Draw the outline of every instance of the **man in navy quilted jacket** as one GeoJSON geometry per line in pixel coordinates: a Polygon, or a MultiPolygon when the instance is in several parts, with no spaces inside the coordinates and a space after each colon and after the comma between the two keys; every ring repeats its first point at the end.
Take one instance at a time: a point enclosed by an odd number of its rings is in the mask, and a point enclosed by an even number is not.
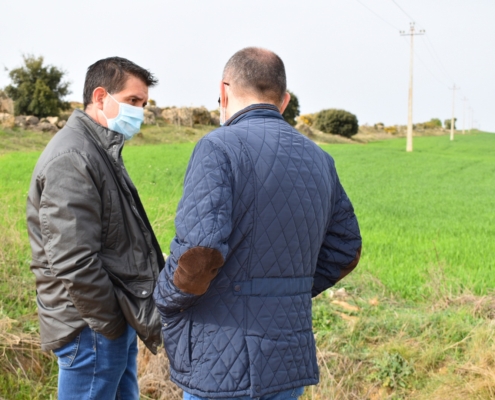
{"type": "Polygon", "coordinates": [[[234,54],[225,67],[220,85],[221,126],[200,140],[193,153],[185,176],[183,196],[179,204],[176,217],[176,236],[171,244],[171,253],[159,278],[154,297],[162,318],[164,343],[170,361],[171,379],[184,390],[184,399],[250,399],[273,400],[298,399],[306,386],[318,383],[319,378],[311,315],[312,298],[333,285],[354,269],[360,259],[361,239],[358,224],[352,205],[339,181],[333,159],[313,142],[286,123],[281,115],[289,101],[284,64],[275,53],[259,48],[246,48],[234,54]]]}

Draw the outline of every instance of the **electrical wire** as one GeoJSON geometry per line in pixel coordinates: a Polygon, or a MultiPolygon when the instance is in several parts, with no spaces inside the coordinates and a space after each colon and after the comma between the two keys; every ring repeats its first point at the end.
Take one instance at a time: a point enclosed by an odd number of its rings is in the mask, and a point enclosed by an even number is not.
{"type": "Polygon", "coordinates": [[[424,44],[426,49],[430,55],[431,57],[435,62],[441,74],[445,75],[449,80],[453,82],[454,80],[447,71],[440,59],[438,55],[430,43],[429,45],[428,42],[422,37],[428,35],[421,35],[424,44]]]}
{"type": "Polygon", "coordinates": [[[359,0],[356,0],[357,2],[367,9],[377,17],[390,26],[395,30],[399,31],[401,30],[383,18],[378,14],[359,0]]]}
{"type": "Polygon", "coordinates": [[[424,36],[426,36],[427,42],[425,40],[425,42],[427,45],[427,47],[430,46],[432,50],[435,55],[435,57],[440,66],[443,71],[443,72],[451,81],[455,81],[454,80],[450,74],[448,72],[441,60],[439,56],[438,57],[438,52],[436,51],[434,46],[431,40],[427,34],[424,36]]]}
{"type": "MultiPolygon", "coordinates": [[[[454,80],[448,72],[441,60],[431,40],[428,35],[425,35],[427,40],[422,39],[424,44],[425,42],[425,46],[430,55],[438,66],[441,73],[443,75],[453,82],[454,80]]],[[[440,84],[444,87],[449,88],[449,85],[444,82],[443,80],[438,78],[428,67],[426,63],[419,55],[416,51],[413,52],[423,66],[434,79],[440,84]]],[[[399,28],[385,19],[365,4],[360,0],[356,0],[360,5],[364,7],[382,21],[384,22],[395,30],[401,32],[399,28]]],[[[411,22],[415,22],[415,19],[402,7],[394,0],[390,0],[401,10],[401,12],[408,17],[411,22]]],[[[425,28],[422,25],[418,23],[418,26],[423,29],[425,28]]],[[[407,42],[404,36],[403,39],[407,42]]]]}
{"type": "MultiPolygon", "coordinates": [[[[422,64],[424,67],[430,74],[433,78],[443,86],[447,88],[450,86],[444,82],[437,77],[427,66],[426,64],[416,51],[415,49],[414,52],[414,53],[417,58],[422,64]]],[[[407,41],[405,37],[403,37],[404,40],[407,44],[407,41]]]]}
{"type": "Polygon", "coordinates": [[[394,0],[391,1],[408,17],[411,21],[412,22],[416,21],[415,20],[394,0]]]}
{"type": "MultiPolygon", "coordinates": [[[[441,60],[436,51],[434,46],[429,37],[430,36],[426,34],[427,41],[423,40],[425,44],[427,49],[430,53],[435,62],[437,63],[441,71],[449,80],[454,81],[454,80],[450,75],[441,60]]],[[[414,18],[403,8],[394,0],[390,0],[413,22],[414,22],[414,18]]],[[[418,57],[428,70],[426,64],[422,61],[420,57],[418,57]]],[[[419,23],[418,26],[422,27],[419,23]]],[[[434,78],[437,80],[439,78],[434,78]]],[[[429,71],[432,75],[431,71],[429,71]]]]}

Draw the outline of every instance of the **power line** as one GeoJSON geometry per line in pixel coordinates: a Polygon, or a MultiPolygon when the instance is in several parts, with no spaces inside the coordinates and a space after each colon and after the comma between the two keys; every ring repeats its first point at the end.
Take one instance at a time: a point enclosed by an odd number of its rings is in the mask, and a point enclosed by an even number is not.
{"type": "Polygon", "coordinates": [[[427,34],[426,36],[427,40],[433,51],[436,56],[436,58],[438,62],[443,70],[443,71],[451,81],[455,81],[454,80],[450,75],[438,55],[438,53],[435,48],[432,41],[431,40],[427,34]]]}
{"type": "MultiPolygon", "coordinates": [[[[396,0],[391,0],[395,6],[399,8],[401,12],[409,18],[411,22],[411,30],[409,34],[407,34],[388,21],[360,0],[356,0],[360,5],[364,7],[382,21],[395,30],[398,30],[402,36],[411,36],[411,56],[410,77],[409,114],[408,129],[406,151],[412,151],[412,63],[413,65],[412,58],[414,53],[423,66],[434,79],[440,84],[445,87],[450,87],[443,80],[438,78],[436,74],[433,73],[426,63],[413,48],[413,35],[424,35],[424,28],[419,32],[414,33],[414,23],[415,19],[402,7],[398,4],[396,0]]],[[[454,80],[445,67],[440,58],[433,43],[428,35],[426,35],[426,42],[424,39],[423,41],[428,52],[431,57],[437,65],[439,72],[451,81],[454,82],[454,80]]],[[[460,89],[454,85],[453,92],[455,98],[455,91],[460,89]]],[[[417,24],[422,28],[423,28],[421,24],[417,24]]],[[[471,120],[471,125],[473,124],[471,120]]]]}
{"type": "Polygon", "coordinates": [[[367,9],[377,17],[381,20],[386,23],[393,28],[398,31],[400,31],[401,30],[383,18],[378,14],[366,5],[359,0],[356,0],[357,2],[367,9]]]}
{"type": "MultiPolygon", "coordinates": [[[[431,41],[427,35],[427,38],[430,44],[429,45],[425,40],[427,50],[435,61],[439,66],[442,71],[449,79],[453,81],[453,80],[450,76],[441,62],[440,58],[439,58],[431,41]]],[[[365,4],[359,0],[355,0],[360,4],[377,17],[388,25],[396,30],[400,30],[394,25],[382,17],[372,9],[365,4]]],[[[433,77],[436,80],[444,86],[448,86],[443,82],[439,79],[436,76],[427,66],[421,57],[420,57],[416,51],[415,54],[426,69],[433,77]]],[[[415,20],[394,0],[391,1],[407,16],[412,20],[415,20]]]]}
{"type": "Polygon", "coordinates": [[[423,43],[425,44],[425,47],[429,53],[432,59],[434,60],[438,67],[440,72],[445,75],[451,80],[453,81],[443,66],[443,65],[434,51],[433,47],[430,46],[427,41],[423,39],[423,43]]]}
{"type": "MultiPolygon", "coordinates": [[[[438,55],[428,35],[426,35],[428,42],[424,41],[426,45],[427,50],[438,65],[440,70],[444,74],[452,81],[454,81],[445,68],[438,55]]],[[[382,17],[372,9],[365,4],[360,0],[355,0],[382,21],[394,29],[400,31],[400,29],[382,17]]],[[[417,52],[414,52],[427,71],[432,75],[434,79],[438,81],[441,84],[448,87],[448,85],[443,82],[428,68],[426,63],[423,60],[418,54],[417,52]]],[[[415,20],[394,0],[391,1],[407,16],[412,20],[415,20]]]]}
{"type": "MultiPolygon", "coordinates": [[[[453,82],[454,80],[450,75],[439,57],[434,45],[429,37],[429,35],[426,35],[427,42],[425,41],[428,52],[433,52],[433,56],[434,60],[438,63],[440,68],[445,75],[453,82]],[[430,50],[431,47],[431,51],[430,50]]],[[[412,21],[416,20],[402,7],[394,0],[391,1],[412,21]]],[[[418,23],[419,26],[423,28],[421,24],[418,23]]]]}
{"type": "Polygon", "coordinates": [[[412,21],[410,22],[414,22],[416,20],[410,16],[395,0],[392,0],[392,1],[408,18],[412,21]]]}
{"type": "MultiPolygon", "coordinates": [[[[449,85],[439,79],[427,66],[427,65],[424,61],[414,49],[414,53],[415,55],[419,60],[422,64],[424,68],[428,71],[433,78],[443,86],[446,87],[449,85]]],[[[407,43],[407,41],[404,36],[403,38],[406,43],[407,43]]]]}

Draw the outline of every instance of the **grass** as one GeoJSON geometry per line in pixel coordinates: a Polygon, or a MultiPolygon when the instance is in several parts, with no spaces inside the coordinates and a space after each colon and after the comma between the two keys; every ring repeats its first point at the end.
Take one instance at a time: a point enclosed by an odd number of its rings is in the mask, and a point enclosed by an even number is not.
{"type": "MultiPolygon", "coordinates": [[[[194,143],[207,133],[213,129],[213,126],[199,125],[192,127],[184,127],[172,125],[168,125],[159,119],[158,125],[143,125],[140,133],[127,143],[126,147],[130,147],[146,145],[190,143],[194,143]]],[[[0,126],[0,155],[7,154],[12,152],[41,151],[53,136],[51,133],[45,133],[26,130],[20,128],[4,129],[0,126]]]]}
{"type": "Polygon", "coordinates": [[[364,244],[363,269],[370,272],[398,296],[417,300],[430,297],[431,289],[426,283],[441,269],[453,291],[471,290],[477,294],[484,294],[495,285],[495,260],[491,256],[495,251],[495,215],[494,211],[495,187],[493,180],[495,166],[492,149],[495,144],[495,135],[480,134],[465,136],[458,135],[453,143],[444,136],[416,138],[414,153],[405,153],[403,140],[370,143],[365,146],[324,146],[334,157],[344,185],[355,206],[363,232],[364,244]]]}
{"type": "MultiPolygon", "coordinates": [[[[494,262],[491,255],[495,253],[494,172],[491,150],[495,144],[495,134],[458,135],[453,143],[445,136],[415,138],[415,152],[406,154],[404,139],[356,145],[322,145],[335,158],[340,177],[353,203],[360,222],[364,242],[362,260],[357,270],[332,291],[327,292],[314,300],[314,325],[317,338],[321,377],[321,385],[306,389],[304,399],[487,399],[495,397],[495,329],[494,262]]],[[[26,196],[32,170],[40,151],[11,152],[16,149],[39,149],[44,143],[37,135],[18,131],[0,134],[11,139],[2,142],[0,161],[0,279],[0,398],[17,399],[50,399],[56,392],[56,367],[52,356],[40,352],[33,277],[29,270],[30,253],[24,218],[26,196]]],[[[126,166],[139,191],[163,250],[168,253],[168,245],[174,234],[173,219],[182,188],[183,175],[195,141],[209,129],[201,127],[188,133],[163,132],[156,128],[145,129],[144,138],[136,138],[123,150],[126,166]],[[177,143],[176,135],[183,138],[177,143]]],[[[157,384],[144,389],[143,398],[166,398],[166,389],[157,384]]],[[[161,376],[155,374],[151,381],[160,382],[161,376]]]]}

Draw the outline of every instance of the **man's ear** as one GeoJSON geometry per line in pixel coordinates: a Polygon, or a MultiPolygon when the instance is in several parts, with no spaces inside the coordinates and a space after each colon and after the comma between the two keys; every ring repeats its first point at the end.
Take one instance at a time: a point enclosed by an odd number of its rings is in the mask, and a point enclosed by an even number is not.
{"type": "Polygon", "coordinates": [[[227,107],[227,99],[226,90],[225,86],[226,86],[223,81],[220,81],[220,107],[227,107]]]}
{"type": "Polygon", "coordinates": [[[98,109],[103,110],[103,103],[107,93],[105,89],[101,87],[98,87],[94,89],[92,99],[92,104],[98,109]]]}
{"type": "Polygon", "coordinates": [[[279,108],[281,114],[283,114],[286,108],[290,101],[291,97],[289,93],[287,91],[284,96],[283,102],[279,108]]]}

